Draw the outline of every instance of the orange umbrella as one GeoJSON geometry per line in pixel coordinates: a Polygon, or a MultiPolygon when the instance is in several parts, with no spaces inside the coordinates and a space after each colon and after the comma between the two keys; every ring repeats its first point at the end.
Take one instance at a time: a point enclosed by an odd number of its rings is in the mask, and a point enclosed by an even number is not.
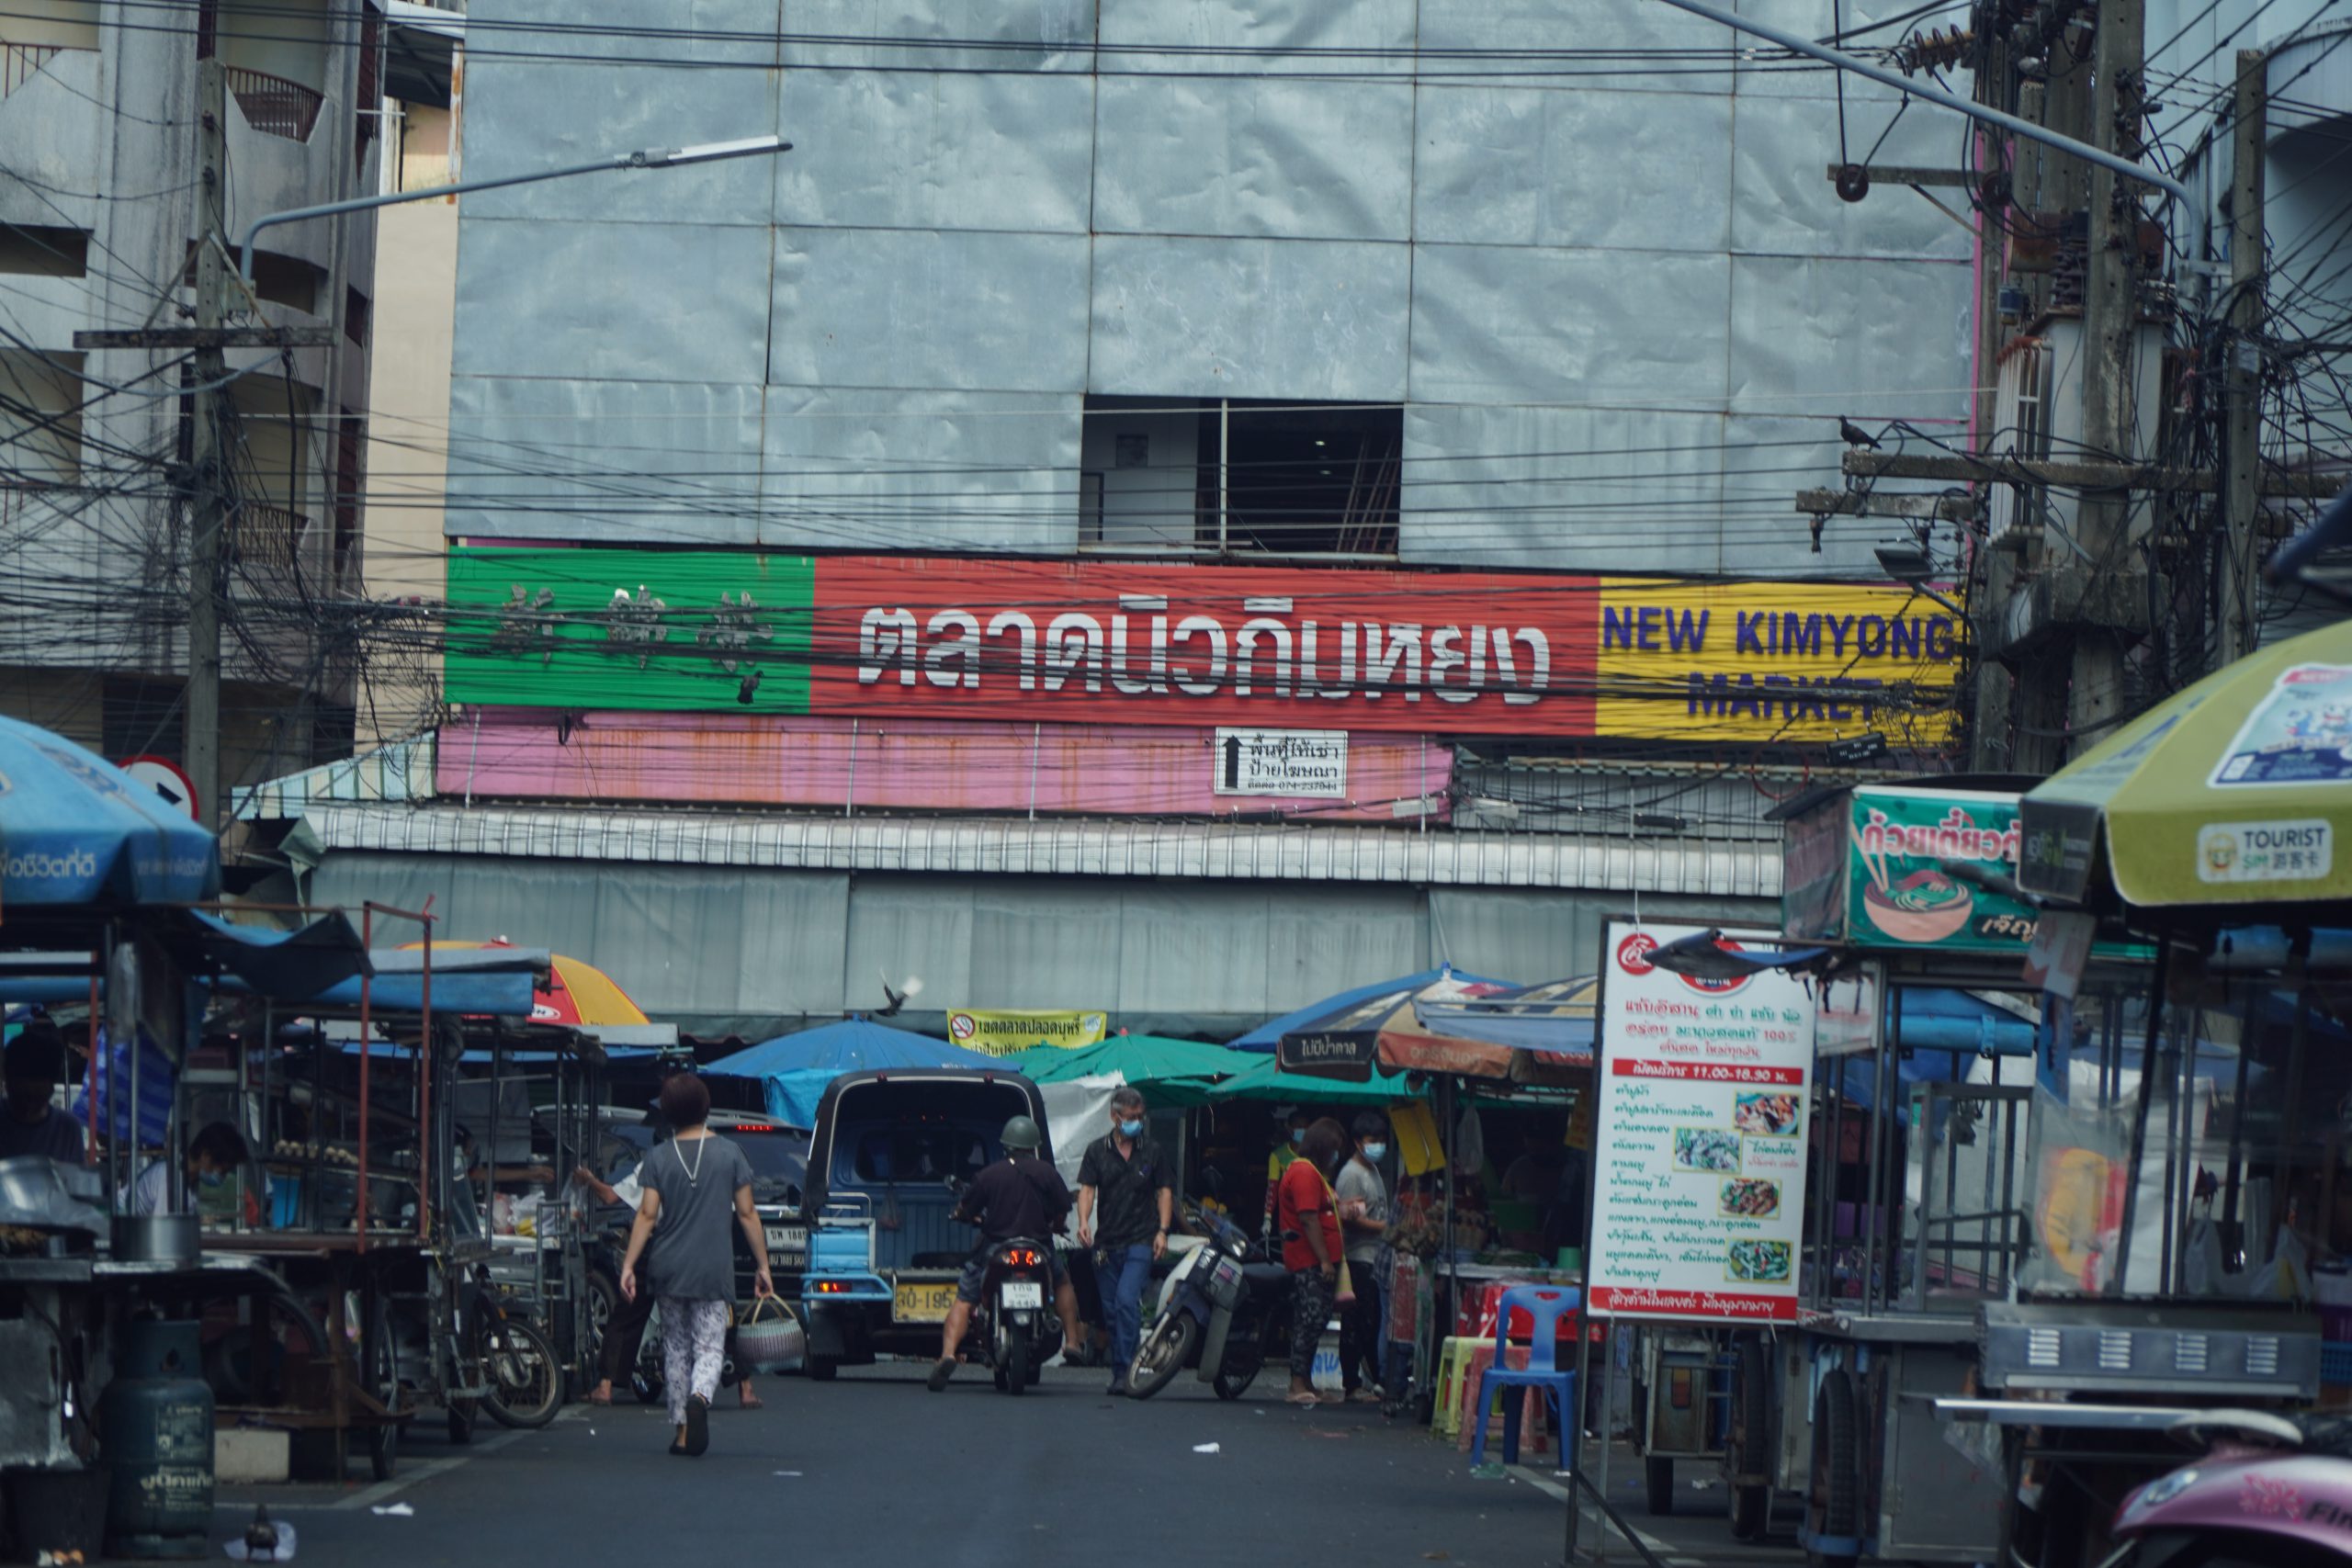
{"type": "MultiPolygon", "coordinates": [[[[575,958],[554,953],[546,984],[535,986],[532,1021],[587,1027],[647,1023],[650,1019],[618,986],[599,968],[575,958]]],[[[487,942],[435,942],[435,948],[461,949],[510,948],[516,945],[503,937],[487,942]]],[[[403,944],[413,950],[422,943],[403,944]]]]}

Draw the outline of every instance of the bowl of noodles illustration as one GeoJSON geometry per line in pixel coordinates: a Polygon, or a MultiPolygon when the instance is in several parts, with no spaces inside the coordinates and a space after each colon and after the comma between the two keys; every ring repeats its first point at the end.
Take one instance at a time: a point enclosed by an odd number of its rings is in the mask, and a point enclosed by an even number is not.
{"type": "Polygon", "coordinates": [[[1904,942],[1926,944],[1940,942],[1961,931],[1967,923],[1973,908],[1973,897],[1969,887],[1939,870],[1926,867],[1887,886],[1874,879],[1864,889],[1863,902],[1871,922],[1888,936],[1904,942]]]}

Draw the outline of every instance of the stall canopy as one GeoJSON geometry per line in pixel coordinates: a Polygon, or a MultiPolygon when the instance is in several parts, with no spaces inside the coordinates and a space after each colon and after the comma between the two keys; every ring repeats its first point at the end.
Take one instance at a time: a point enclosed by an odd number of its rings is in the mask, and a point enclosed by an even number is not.
{"type": "Polygon", "coordinates": [[[768,1113],[791,1125],[806,1128],[814,1124],[818,1103],[827,1086],[842,1074],[862,1070],[954,1066],[1012,1070],[1005,1059],[972,1052],[940,1040],[855,1018],[768,1040],[706,1065],[705,1074],[757,1079],[763,1084],[768,1113]]]}
{"type": "Polygon", "coordinates": [[[1283,1071],[1274,1058],[1259,1056],[1253,1065],[1206,1090],[1210,1103],[1240,1100],[1303,1103],[1319,1106],[1385,1106],[1421,1099],[1421,1091],[1412,1086],[1408,1073],[1375,1068],[1368,1081],[1359,1082],[1283,1071]]]}
{"type": "Polygon", "coordinates": [[[1413,1010],[1422,1027],[1429,1032],[1536,1054],[1563,1065],[1589,1068],[1593,1060],[1600,985],[1596,976],[1582,976],[1453,1000],[1416,998],[1413,1010]]]}
{"type": "Polygon", "coordinates": [[[166,802],[153,789],[102,759],[48,730],[10,718],[0,721],[0,911],[85,906],[198,902],[219,896],[219,853],[214,837],[193,819],[185,804],[166,802]]]}
{"type": "Polygon", "coordinates": [[[1213,1085],[1265,1061],[1259,1054],[1239,1052],[1227,1046],[1152,1035],[1122,1034],[1078,1050],[1046,1045],[1002,1060],[1042,1086],[1089,1079],[1104,1079],[1141,1089],[1157,1109],[1182,1109],[1206,1104],[1213,1085]]]}
{"type": "MultiPolygon", "coordinates": [[[[540,953],[541,978],[536,987],[529,1012],[533,1021],[594,1028],[600,1025],[641,1025],[649,1022],[648,1017],[607,974],[584,961],[559,953],[540,953]]],[[[486,942],[435,941],[434,949],[436,971],[449,952],[520,951],[503,936],[486,942]]]]}
{"type": "MultiPolygon", "coordinates": [[[[436,942],[431,956],[430,998],[435,1011],[472,1016],[531,1017],[537,981],[551,959],[546,950],[519,948],[446,949],[436,942]]],[[[367,997],[371,1009],[389,1013],[421,1011],[426,998],[424,953],[415,948],[377,949],[368,953],[373,975],[367,997]]],[[[356,1008],[362,1000],[362,979],[353,976],[309,998],[298,998],[323,1008],[356,1008]]]]}
{"type": "Polygon", "coordinates": [[[1283,1070],[1337,1074],[1359,1079],[1376,1064],[1383,1068],[1510,1080],[1521,1054],[1506,1045],[1436,1032],[1422,1023],[1416,1010],[1421,1005],[1457,1003],[1519,988],[1508,983],[1478,979],[1446,970],[1426,985],[1381,995],[1339,1010],[1282,1034],[1276,1055],[1283,1070]]]}
{"type": "Polygon", "coordinates": [[[2253,905],[2336,905],[2352,897],[2352,640],[2351,620],[2249,654],[2156,706],[2026,794],[2019,805],[2019,883],[2028,892],[2075,905],[2224,909],[2253,905]]]}
{"type": "Polygon", "coordinates": [[[1445,966],[1340,992],[1271,1021],[1229,1042],[1237,1049],[1262,1052],[1275,1051],[1283,1035],[1358,1005],[1393,993],[1417,991],[1451,975],[1457,979],[1500,986],[1503,982],[1483,982],[1445,966]]]}

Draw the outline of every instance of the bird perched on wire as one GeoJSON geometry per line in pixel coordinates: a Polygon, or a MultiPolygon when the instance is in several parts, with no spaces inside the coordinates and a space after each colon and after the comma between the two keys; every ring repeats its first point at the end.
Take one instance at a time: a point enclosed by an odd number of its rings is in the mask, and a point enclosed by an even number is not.
{"type": "Polygon", "coordinates": [[[1841,439],[1849,445],[1876,449],[1881,446],[1880,441],[1868,434],[1849,418],[1841,416],[1839,423],[1839,433],[1841,439]]]}

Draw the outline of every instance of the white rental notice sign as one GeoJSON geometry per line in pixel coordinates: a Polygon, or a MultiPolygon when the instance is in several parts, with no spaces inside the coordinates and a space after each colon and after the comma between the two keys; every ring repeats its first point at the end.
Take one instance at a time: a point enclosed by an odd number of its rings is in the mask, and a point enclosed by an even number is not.
{"type": "MultiPolygon", "coordinates": [[[[1600,1025],[1592,1220],[1587,1284],[1589,1309],[1600,1315],[1726,1322],[1792,1321],[1804,1199],[1814,1005],[1804,983],[1777,970],[1723,981],[1683,976],[1648,963],[1651,951],[1702,929],[1614,920],[1608,925],[1600,1025]]],[[[1726,932],[1723,945],[1778,945],[1767,932],[1726,932]]]]}
{"type": "Polygon", "coordinates": [[[1224,795],[1293,796],[1345,799],[1349,733],[1342,730],[1279,730],[1220,728],[1216,730],[1215,793],[1224,795]]]}

